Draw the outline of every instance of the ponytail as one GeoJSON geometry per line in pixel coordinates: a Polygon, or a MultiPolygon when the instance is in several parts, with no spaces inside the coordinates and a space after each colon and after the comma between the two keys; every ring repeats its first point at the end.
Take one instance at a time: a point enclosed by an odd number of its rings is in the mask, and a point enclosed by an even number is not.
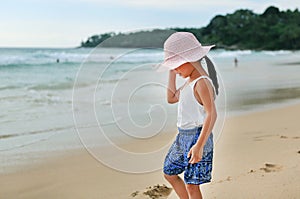
{"type": "Polygon", "coordinates": [[[214,85],[216,93],[217,96],[219,92],[218,89],[219,91],[219,86],[218,82],[217,75],[213,62],[206,56],[204,57],[202,58],[204,58],[206,62],[207,68],[209,75],[209,76],[211,79],[214,85]]]}

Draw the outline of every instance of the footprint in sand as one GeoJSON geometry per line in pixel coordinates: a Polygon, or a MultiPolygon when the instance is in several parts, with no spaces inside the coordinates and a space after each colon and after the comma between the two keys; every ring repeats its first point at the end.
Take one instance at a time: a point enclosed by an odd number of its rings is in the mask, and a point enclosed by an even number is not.
{"type": "Polygon", "coordinates": [[[278,135],[267,135],[257,136],[253,137],[253,141],[262,141],[265,139],[263,138],[275,137],[279,137],[281,139],[300,139],[300,138],[299,136],[289,137],[285,135],[280,135],[276,134],[278,135]]]}
{"type": "Polygon", "coordinates": [[[231,175],[230,177],[229,175],[226,179],[217,181],[216,183],[221,183],[227,181],[231,181],[232,179],[231,175]]]}
{"type": "Polygon", "coordinates": [[[267,173],[272,172],[276,172],[281,170],[282,168],[283,167],[275,164],[267,163],[265,163],[265,167],[260,168],[260,170],[262,170],[266,172],[267,173]]]}
{"type": "Polygon", "coordinates": [[[280,138],[285,139],[287,139],[289,137],[281,135],[280,138]]]}
{"type": "Polygon", "coordinates": [[[261,136],[257,136],[253,137],[253,140],[256,141],[262,141],[266,138],[278,136],[276,135],[259,135],[261,136]]]}
{"type": "Polygon", "coordinates": [[[159,185],[159,184],[152,187],[151,186],[142,191],[136,191],[131,194],[131,198],[140,199],[166,199],[170,194],[172,190],[172,188],[170,188],[163,184],[164,185],[159,185]]]}
{"type": "Polygon", "coordinates": [[[282,139],[300,139],[300,137],[298,136],[290,137],[282,135],[279,137],[282,139]]]}

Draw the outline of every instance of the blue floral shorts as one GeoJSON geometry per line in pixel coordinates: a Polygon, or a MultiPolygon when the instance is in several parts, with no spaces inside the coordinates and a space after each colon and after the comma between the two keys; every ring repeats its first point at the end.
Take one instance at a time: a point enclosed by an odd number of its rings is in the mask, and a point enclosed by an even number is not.
{"type": "Polygon", "coordinates": [[[180,174],[184,171],[184,182],[187,184],[195,184],[199,185],[205,183],[207,183],[211,181],[212,166],[214,142],[213,144],[213,133],[210,133],[209,137],[204,147],[203,152],[202,158],[200,162],[193,164],[188,163],[190,158],[187,158],[187,155],[191,147],[196,143],[201,132],[202,127],[196,127],[192,129],[184,129],[178,128],[179,133],[177,135],[175,140],[171,146],[166,156],[164,163],[163,172],[168,175],[176,175],[180,174]]]}

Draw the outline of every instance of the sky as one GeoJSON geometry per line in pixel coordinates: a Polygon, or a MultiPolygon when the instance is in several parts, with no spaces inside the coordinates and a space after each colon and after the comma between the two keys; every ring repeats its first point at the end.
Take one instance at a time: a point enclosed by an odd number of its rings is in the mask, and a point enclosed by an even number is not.
{"type": "Polygon", "coordinates": [[[107,32],[127,32],[143,30],[149,30],[155,28],[186,27],[195,27],[199,28],[207,25],[213,17],[220,14],[225,15],[233,12],[238,9],[249,9],[259,14],[263,13],[267,7],[273,5],[283,10],[300,8],[300,1],[292,0],[213,0],[111,0],[107,1],[101,0],[3,0],[0,5],[0,47],[75,47],[79,46],[81,41],[85,41],[90,36],[107,32]]]}

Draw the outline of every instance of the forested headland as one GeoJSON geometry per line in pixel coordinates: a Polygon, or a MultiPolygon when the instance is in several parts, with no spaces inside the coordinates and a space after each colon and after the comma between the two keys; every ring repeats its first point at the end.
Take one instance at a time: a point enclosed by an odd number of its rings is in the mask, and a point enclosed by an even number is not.
{"type": "Polygon", "coordinates": [[[115,47],[138,48],[162,48],[163,44],[167,37],[175,31],[183,31],[192,32],[199,40],[203,45],[216,44],[216,48],[233,49],[273,50],[295,50],[300,49],[300,13],[298,9],[293,10],[280,11],[278,7],[270,6],[261,14],[257,14],[250,10],[246,9],[241,9],[237,10],[233,13],[224,15],[218,15],[211,19],[209,24],[205,27],[179,28],[153,29],[155,30],[133,32],[129,33],[118,33],[110,32],[89,37],[86,41],[82,41],[80,47],[97,47],[100,43],[102,47],[115,47]]]}

